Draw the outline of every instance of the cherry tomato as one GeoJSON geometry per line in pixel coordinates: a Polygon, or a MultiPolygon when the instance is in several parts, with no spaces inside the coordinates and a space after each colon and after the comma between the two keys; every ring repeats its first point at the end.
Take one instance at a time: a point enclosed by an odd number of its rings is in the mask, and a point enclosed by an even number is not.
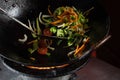
{"type": "Polygon", "coordinates": [[[42,48],[38,48],[38,50],[37,50],[39,54],[46,55],[48,50],[48,48],[46,47],[40,47],[42,48]]]}
{"type": "Polygon", "coordinates": [[[52,34],[52,32],[50,32],[50,28],[46,28],[43,30],[43,34],[46,36],[51,36],[52,34]]]}

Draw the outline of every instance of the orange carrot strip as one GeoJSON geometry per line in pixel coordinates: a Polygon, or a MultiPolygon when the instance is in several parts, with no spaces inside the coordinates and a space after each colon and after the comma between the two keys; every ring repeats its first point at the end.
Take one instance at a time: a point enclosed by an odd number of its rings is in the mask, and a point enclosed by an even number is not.
{"type": "Polygon", "coordinates": [[[85,44],[84,44],[79,48],[78,48],[74,54],[75,55],[82,52],[84,50],[85,46],[85,44]]]}
{"type": "Polygon", "coordinates": [[[76,47],[75,53],[77,53],[79,46],[78,44],[76,47]]]}
{"type": "Polygon", "coordinates": [[[55,25],[62,22],[61,18],[60,20],[58,20],[50,23],[53,25],[55,25]]]}
{"type": "Polygon", "coordinates": [[[84,49],[86,44],[89,40],[89,38],[87,38],[87,40],[83,43],[81,47],[77,48],[76,49],[76,50],[74,54],[75,55],[82,52],[84,49]]]}

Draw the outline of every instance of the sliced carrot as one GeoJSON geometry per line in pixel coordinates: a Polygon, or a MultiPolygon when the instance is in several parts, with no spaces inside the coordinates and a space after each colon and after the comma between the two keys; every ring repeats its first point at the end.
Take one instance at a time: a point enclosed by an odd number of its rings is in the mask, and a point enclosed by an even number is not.
{"type": "Polygon", "coordinates": [[[89,38],[85,39],[87,40],[82,44],[83,45],[78,48],[78,46],[75,51],[74,55],[78,55],[77,54],[82,52],[85,48],[86,44],[89,40],[89,38]]]}
{"type": "Polygon", "coordinates": [[[80,48],[76,49],[75,53],[73,54],[75,55],[82,52],[84,49],[85,48],[85,44],[83,44],[80,48]]]}
{"type": "Polygon", "coordinates": [[[75,53],[77,53],[79,46],[78,44],[76,47],[75,53]]]}
{"type": "Polygon", "coordinates": [[[62,23],[62,19],[58,20],[57,20],[53,22],[51,22],[52,25],[56,25],[60,23],[62,23]]]}
{"type": "MultiPolygon", "coordinates": [[[[64,9],[63,13],[57,16],[56,17],[56,21],[50,23],[53,25],[56,25],[60,23],[63,23],[65,20],[66,18],[68,21],[68,23],[70,23],[78,21],[78,15],[74,10],[73,8],[64,8],[64,9]],[[71,19],[71,16],[74,16],[75,18],[76,19],[71,19]]],[[[51,12],[48,8],[48,11],[51,15],[51,12]]],[[[53,14],[53,16],[54,16],[54,15],[53,14]]]]}

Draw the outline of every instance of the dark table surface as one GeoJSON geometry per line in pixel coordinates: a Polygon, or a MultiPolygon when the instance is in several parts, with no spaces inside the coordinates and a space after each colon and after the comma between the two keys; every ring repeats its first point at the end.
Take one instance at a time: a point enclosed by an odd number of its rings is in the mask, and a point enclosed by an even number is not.
{"type": "Polygon", "coordinates": [[[96,58],[91,58],[87,65],[83,68],[77,72],[78,78],[77,80],[120,80],[120,69],[113,66],[107,63],[96,58]]]}

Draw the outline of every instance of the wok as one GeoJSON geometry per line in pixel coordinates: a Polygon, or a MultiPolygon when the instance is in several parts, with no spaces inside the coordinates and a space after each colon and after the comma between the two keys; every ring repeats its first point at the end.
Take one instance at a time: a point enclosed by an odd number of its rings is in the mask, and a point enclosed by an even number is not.
{"type": "Polygon", "coordinates": [[[23,47],[17,42],[18,37],[20,37],[24,35],[25,32],[28,36],[30,33],[30,31],[25,28],[21,27],[21,25],[17,23],[12,19],[6,15],[6,14],[1,11],[0,12],[0,56],[1,56],[6,59],[13,62],[24,65],[25,66],[34,66],[45,67],[58,66],[66,64],[73,64],[73,66],[75,62],[80,62],[85,59],[85,60],[89,58],[88,57],[93,49],[94,49],[93,46],[100,43],[101,40],[105,38],[108,34],[109,30],[109,18],[103,7],[101,6],[97,0],[41,0],[43,1],[39,0],[0,0],[0,7],[6,11],[7,11],[7,14],[12,16],[24,23],[26,24],[28,23],[27,20],[29,19],[31,20],[36,18],[39,14],[39,12],[47,13],[48,4],[49,5],[51,6],[51,10],[53,10],[60,6],[73,6],[82,11],[86,11],[92,7],[94,7],[94,11],[93,9],[88,16],[89,19],[90,31],[89,35],[91,39],[90,44],[87,48],[82,57],[76,59],[70,60],[65,57],[67,56],[63,54],[61,54],[65,52],[62,50],[55,51],[57,52],[57,56],[56,54],[51,57],[48,57],[40,55],[38,58],[38,62],[35,62],[29,59],[30,54],[27,54],[23,47]]]}

